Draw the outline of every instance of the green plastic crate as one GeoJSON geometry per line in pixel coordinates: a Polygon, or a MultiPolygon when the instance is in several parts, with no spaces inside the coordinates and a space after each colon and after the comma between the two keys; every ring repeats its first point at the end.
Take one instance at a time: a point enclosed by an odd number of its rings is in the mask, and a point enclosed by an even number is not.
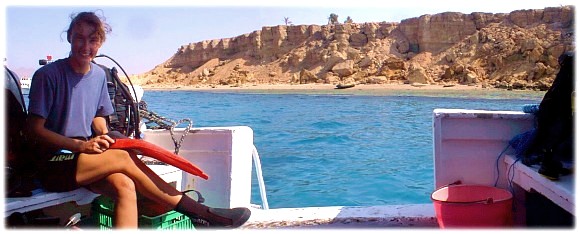
{"type": "MultiPolygon", "coordinates": [[[[195,229],[189,217],[173,210],[158,216],[151,217],[142,215],[138,218],[138,223],[139,229],[155,229],[160,230],[183,229],[188,229],[192,230],[195,229]]],[[[114,203],[108,198],[101,196],[93,201],[92,206],[92,217],[95,223],[99,224],[99,229],[104,230],[112,229],[113,225],[113,218],[114,210],[113,212],[114,203]]]]}

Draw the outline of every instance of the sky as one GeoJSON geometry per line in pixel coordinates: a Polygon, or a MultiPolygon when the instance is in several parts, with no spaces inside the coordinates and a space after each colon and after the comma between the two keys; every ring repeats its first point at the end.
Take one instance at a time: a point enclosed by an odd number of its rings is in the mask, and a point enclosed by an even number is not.
{"type": "MultiPolygon", "coordinates": [[[[142,1],[120,1],[100,0],[98,5],[75,5],[75,1],[50,1],[4,0],[2,4],[2,15],[0,24],[4,37],[0,46],[6,65],[20,76],[31,76],[34,71],[39,68],[38,60],[50,55],[55,59],[67,57],[71,46],[66,40],[66,30],[70,22],[70,14],[85,11],[97,11],[106,18],[106,22],[112,27],[112,33],[107,36],[107,40],[101,48],[100,53],[111,57],[121,64],[128,74],[141,74],[168,60],[182,45],[208,40],[234,37],[259,30],[264,26],[285,25],[284,18],[288,16],[293,25],[326,25],[331,12],[337,14],[339,22],[343,22],[349,15],[356,23],[369,22],[399,22],[404,19],[450,11],[465,13],[479,12],[502,13],[525,9],[540,9],[565,5],[574,5],[573,0],[543,0],[509,1],[504,0],[468,1],[445,0],[371,1],[362,0],[352,1],[332,1],[332,6],[328,6],[330,1],[313,1],[295,0],[290,3],[276,4],[270,3],[276,1],[246,1],[242,4],[231,1],[214,0],[204,4],[187,4],[182,1],[167,0],[163,1],[155,0],[143,5],[142,1]],[[130,2],[140,2],[138,6],[130,2]]],[[[104,58],[99,58],[95,61],[110,66],[114,65],[104,58]]]]}

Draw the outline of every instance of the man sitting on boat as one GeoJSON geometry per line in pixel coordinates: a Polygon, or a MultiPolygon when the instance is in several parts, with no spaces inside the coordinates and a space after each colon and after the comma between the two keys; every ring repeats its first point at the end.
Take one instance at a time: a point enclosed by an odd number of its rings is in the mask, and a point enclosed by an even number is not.
{"type": "Polygon", "coordinates": [[[111,28],[92,12],[80,12],[73,18],[67,31],[67,39],[71,46],[70,57],[52,62],[36,71],[33,77],[29,97],[29,115],[27,121],[29,135],[41,148],[39,177],[45,189],[52,192],[62,192],[84,187],[96,193],[111,197],[115,200],[115,213],[114,222],[116,228],[136,228],[138,224],[137,193],[163,206],[189,216],[193,220],[203,220],[207,226],[235,228],[240,226],[250,218],[250,210],[246,208],[225,209],[208,207],[195,201],[168,184],[138,159],[133,150],[109,149],[115,141],[109,135],[106,117],[114,112],[107,90],[106,74],[100,67],[92,62],[105,39],[106,33],[110,32],[111,28]]]}

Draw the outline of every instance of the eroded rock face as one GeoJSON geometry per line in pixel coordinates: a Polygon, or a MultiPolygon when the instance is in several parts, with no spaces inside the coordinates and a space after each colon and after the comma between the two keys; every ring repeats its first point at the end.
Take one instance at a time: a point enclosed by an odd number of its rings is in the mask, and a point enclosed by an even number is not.
{"type": "Polygon", "coordinates": [[[137,82],[145,85],[160,83],[185,85],[208,84],[281,83],[336,83],[342,80],[352,80],[356,83],[390,83],[394,81],[426,83],[450,83],[533,89],[546,89],[553,80],[559,69],[557,59],[563,52],[575,50],[573,32],[574,6],[563,6],[496,14],[476,12],[469,14],[449,12],[406,19],[398,23],[353,23],[330,25],[300,25],[264,27],[260,30],[235,37],[203,41],[181,46],[172,57],[152,70],[137,77],[137,82]]]}

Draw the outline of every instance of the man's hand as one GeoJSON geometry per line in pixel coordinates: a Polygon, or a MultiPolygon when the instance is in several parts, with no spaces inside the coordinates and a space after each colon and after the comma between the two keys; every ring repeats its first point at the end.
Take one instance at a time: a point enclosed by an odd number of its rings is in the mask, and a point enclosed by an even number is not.
{"type": "Polygon", "coordinates": [[[102,153],[107,150],[114,141],[112,138],[107,135],[101,135],[93,138],[88,141],[82,143],[80,150],[81,153],[102,153]]]}

